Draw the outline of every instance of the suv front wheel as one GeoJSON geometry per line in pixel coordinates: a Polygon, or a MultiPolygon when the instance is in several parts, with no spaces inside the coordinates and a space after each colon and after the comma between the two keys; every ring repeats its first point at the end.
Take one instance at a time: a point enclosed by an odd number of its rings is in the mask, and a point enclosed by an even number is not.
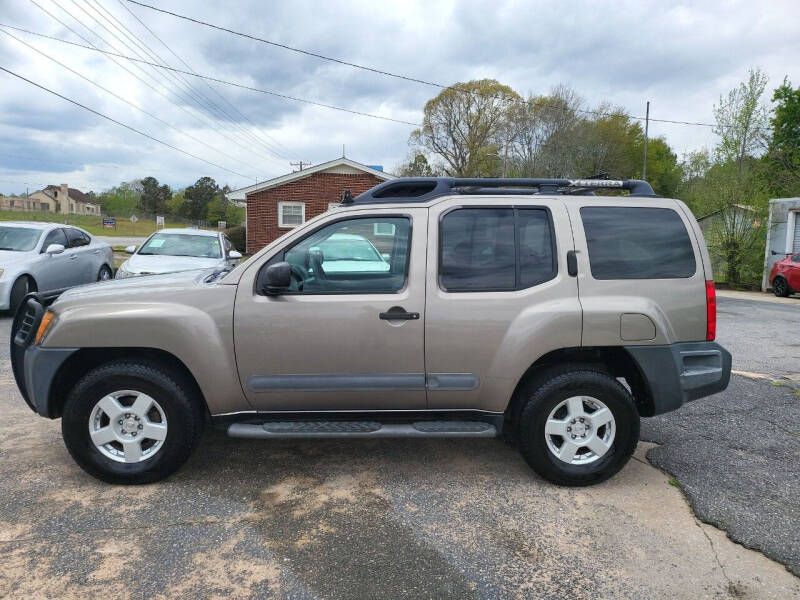
{"type": "Polygon", "coordinates": [[[639,416],[631,395],[617,380],[602,371],[576,366],[571,368],[555,370],[534,381],[523,392],[526,396],[519,421],[520,447],[524,458],[539,475],[555,483],[570,486],[586,486],[603,481],[614,475],[627,463],[634,451],[639,437],[639,416]]]}
{"type": "Polygon", "coordinates": [[[202,411],[179,376],[155,364],[125,360],[108,363],[92,370],[79,381],[67,398],[62,418],[62,433],[67,448],[80,467],[92,475],[108,483],[135,484],[154,482],[167,476],[179,468],[188,458],[199,441],[204,424],[202,411]]]}

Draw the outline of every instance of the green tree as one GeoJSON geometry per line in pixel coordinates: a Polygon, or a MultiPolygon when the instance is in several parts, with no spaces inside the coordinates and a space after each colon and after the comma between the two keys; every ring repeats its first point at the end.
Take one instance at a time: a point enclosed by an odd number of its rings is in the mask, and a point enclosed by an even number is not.
{"type": "Polygon", "coordinates": [[[185,194],[185,190],[180,190],[173,194],[166,204],[166,212],[171,215],[176,216],[184,216],[185,194]]]}
{"type": "Polygon", "coordinates": [[[153,177],[145,177],[141,182],[142,191],[139,202],[141,210],[150,213],[165,214],[167,203],[172,197],[172,193],[168,185],[160,185],[157,179],[153,177]]]}
{"type": "Polygon", "coordinates": [[[437,171],[430,165],[425,155],[418,151],[412,151],[406,160],[395,169],[397,175],[404,177],[428,177],[437,175],[437,171]]]}
{"type": "Polygon", "coordinates": [[[717,160],[722,163],[733,162],[737,168],[737,175],[742,178],[746,158],[757,154],[764,149],[768,120],[768,112],[762,101],[763,94],[768,80],[767,76],[758,69],[751,69],[747,80],[729,92],[727,97],[720,97],[720,103],[714,106],[716,125],[714,131],[721,139],[716,148],[717,160]]]}
{"type": "Polygon", "coordinates": [[[187,187],[184,191],[184,195],[183,216],[196,221],[201,220],[206,220],[209,203],[222,191],[212,177],[202,177],[195,182],[192,186],[187,187]]]}
{"type": "Polygon", "coordinates": [[[647,179],[657,194],[667,197],[675,197],[682,180],[682,168],[676,155],[662,136],[648,141],[647,167],[647,179]]]}
{"type": "Polygon", "coordinates": [[[422,128],[413,131],[409,139],[412,145],[441,159],[445,173],[452,176],[481,176],[492,175],[500,163],[498,150],[506,145],[510,135],[508,117],[509,107],[520,98],[511,88],[492,79],[485,79],[456,84],[444,90],[425,104],[422,128]]]}
{"type": "Polygon", "coordinates": [[[114,187],[100,194],[97,199],[104,213],[116,216],[126,217],[136,213],[139,205],[140,193],[133,183],[123,182],[118,186],[114,187]]]}
{"type": "Polygon", "coordinates": [[[769,171],[771,186],[777,196],[792,196],[800,194],[800,87],[794,90],[786,77],[781,85],[774,90],[772,101],[776,103],[771,121],[772,133],[765,158],[769,171]]]}

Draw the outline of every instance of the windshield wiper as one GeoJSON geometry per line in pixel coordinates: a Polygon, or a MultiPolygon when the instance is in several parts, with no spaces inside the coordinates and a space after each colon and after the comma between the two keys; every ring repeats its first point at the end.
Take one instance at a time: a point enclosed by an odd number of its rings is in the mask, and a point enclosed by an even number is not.
{"type": "Polygon", "coordinates": [[[15,248],[11,248],[10,246],[0,246],[0,250],[10,250],[13,252],[18,252],[20,251],[15,248]]]}

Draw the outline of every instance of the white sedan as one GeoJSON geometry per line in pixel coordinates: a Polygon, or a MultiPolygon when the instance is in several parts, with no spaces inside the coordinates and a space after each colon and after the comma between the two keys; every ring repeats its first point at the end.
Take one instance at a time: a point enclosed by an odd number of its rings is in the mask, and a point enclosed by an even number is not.
{"type": "Polygon", "coordinates": [[[224,233],[186,228],[178,229],[163,229],[153,234],[139,247],[129,246],[125,251],[133,255],[118,268],[116,279],[138,276],[233,266],[243,256],[233,246],[224,233]]]}

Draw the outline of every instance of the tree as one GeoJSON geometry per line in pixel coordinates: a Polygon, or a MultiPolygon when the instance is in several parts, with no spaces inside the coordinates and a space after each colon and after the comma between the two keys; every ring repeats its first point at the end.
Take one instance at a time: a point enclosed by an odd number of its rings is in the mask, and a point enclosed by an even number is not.
{"type": "Polygon", "coordinates": [[[178,216],[184,216],[185,210],[184,211],[185,201],[185,190],[180,190],[173,195],[167,203],[166,208],[166,212],[171,215],[178,216]]]}
{"type": "Polygon", "coordinates": [[[139,205],[140,194],[133,183],[123,182],[118,186],[114,187],[100,194],[97,199],[104,213],[119,216],[129,216],[135,213],[139,205]]]}
{"type": "Polygon", "coordinates": [[[205,220],[207,216],[208,204],[222,191],[212,177],[202,177],[195,182],[192,186],[187,187],[184,191],[184,203],[183,216],[193,220],[205,220]]]}
{"type": "Polygon", "coordinates": [[[412,151],[405,161],[398,166],[395,170],[398,176],[409,177],[429,177],[438,175],[437,171],[432,168],[424,154],[418,151],[412,151]]]}
{"type": "Polygon", "coordinates": [[[443,170],[450,176],[489,176],[501,163],[499,152],[509,142],[508,111],[513,102],[519,100],[519,95],[509,87],[491,79],[485,79],[456,84],[444,90],[425,104],[423,126],[411,133],[410,143],[420,149],[435,155],[443,161],[443,170]]]}
{"type": "Polygon", "coordinates": [[[793,196],[800,193],[800,87],[793,89],[788,78],[784,78],[782,85],[774,90],[772,101],[777,103],[771,120],[772,134],[765,159],[768,165],[771,184],[777,195],[793,196]]]}
{"type": "Polygon", "coordinates": [[[647,167],[647,178],[656,193],[666,197],[676,197],[682,178],[682,167],[679,163],[676,155],[662,136],[648,140],[647,167]]]}
{"type": "Polygon", "coordinates": [[[763,150],[768,122],[768,111],[761,101],[768,79],[766,75],[758,69],[750,69],[748,80],[729,92],[727,98],[720,97],[720,103],[714,106],[716,125],[714,132],[721,138],[716,150],[719,163],[732,162],[736,164],[738,177],[742,177],[746,157],[754,156],[763,150]]]}
{"type": "Polygon", "coordinates": [[[157,179],[153,177],[145,177],[141,182],[142,190],[139,202],[142,210],[149,213],[156,213],[165,214],[167,203],[172,197],[172,193],[168,185],[160,185],[157,179]]]}

